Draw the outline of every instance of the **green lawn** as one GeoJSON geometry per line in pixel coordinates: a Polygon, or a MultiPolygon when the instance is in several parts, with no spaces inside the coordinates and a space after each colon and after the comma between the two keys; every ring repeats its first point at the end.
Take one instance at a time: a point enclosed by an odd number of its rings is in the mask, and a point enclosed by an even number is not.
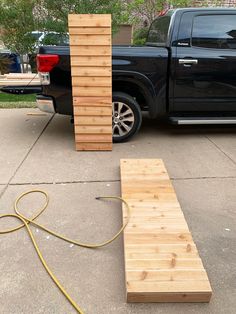
{"type": "Polygon", "coordinates": [[[36,95],[35,94],[29,95],[16,95],[4,93],[0,92],[0,108],[32,108],[36,107],[35,103],[36,99],[36,95]]]}

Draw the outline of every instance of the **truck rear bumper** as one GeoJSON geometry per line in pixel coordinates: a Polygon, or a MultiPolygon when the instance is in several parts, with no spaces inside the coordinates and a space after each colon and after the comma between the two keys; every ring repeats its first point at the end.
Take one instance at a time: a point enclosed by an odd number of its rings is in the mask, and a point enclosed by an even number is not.
{"type": "Polygon", "coordinates": [[[39,109],[44,112],[53,113],[55,113],[55,110],[53,98],[51,97],[41,95],[37,95],[36,98],[36,104],[39,109]]]}

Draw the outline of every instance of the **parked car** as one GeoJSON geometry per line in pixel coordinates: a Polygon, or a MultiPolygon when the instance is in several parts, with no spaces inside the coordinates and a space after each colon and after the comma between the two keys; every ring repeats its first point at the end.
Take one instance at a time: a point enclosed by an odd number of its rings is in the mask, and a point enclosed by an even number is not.
{"type": "MultiPolygon", "coordinates": [[[[236,124],[236,9],[210,8],[190,8],[183,9],[170,10],[160,15],[151,25],[147,39],[146,46],[142,47],[118,46],[113,47],[112,56],[113,110],[113,138],[115,142],[127,140],[137,132],[142,122],[142,111],[148,111],[150,118],[167,117],[171,123],[182,124],[236,124]]],[[[38,70],[41,77],[42,91],[37,97],[37,106],[44,111],[55,112],[62,114],[73,115],[71,75],[69,48],[64,46],[56,47],[43,46],[39,48],[38,63],[38,70]]]]}
{"type": "Polygon", "coordinates": [[[6,49],[1,49],[0,52],[0,74],[16,73],[20,73],[21,72],[20,59],[19,55],[10,51],[6,49]]]}

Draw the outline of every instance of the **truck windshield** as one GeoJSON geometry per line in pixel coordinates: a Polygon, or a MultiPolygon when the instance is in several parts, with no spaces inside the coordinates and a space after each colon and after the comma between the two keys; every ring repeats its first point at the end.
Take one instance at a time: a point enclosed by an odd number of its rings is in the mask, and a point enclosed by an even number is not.
{"type": "Polygon", "coordinates": [[[172,13],[173,12],[168,12],[168,14],[164,16],[159,17],[151,24],[148,35],[146,45],[165,46],[167,45],[168,34],[172,13]]]}

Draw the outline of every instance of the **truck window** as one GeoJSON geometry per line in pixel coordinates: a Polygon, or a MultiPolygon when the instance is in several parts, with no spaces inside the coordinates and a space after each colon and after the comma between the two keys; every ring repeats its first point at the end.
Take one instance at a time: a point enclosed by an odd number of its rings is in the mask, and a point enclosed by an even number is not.
{"type": "Polygon", "coordinates": [[[165,46],[167,45],[167,41],[169,28],[171,17],[172,16],[168,15],[166,16],[160,17],[155,20],[151,25],[149,31],[147,39],[147,45],[156,45],[165,46]]]}
{"type": "Polygon", "coordinates": [[[223,49],[236,49],[236,15],[203,15],[194,17],[192,32],[192,46],[202,47],[206,48],[223,49]]]}

